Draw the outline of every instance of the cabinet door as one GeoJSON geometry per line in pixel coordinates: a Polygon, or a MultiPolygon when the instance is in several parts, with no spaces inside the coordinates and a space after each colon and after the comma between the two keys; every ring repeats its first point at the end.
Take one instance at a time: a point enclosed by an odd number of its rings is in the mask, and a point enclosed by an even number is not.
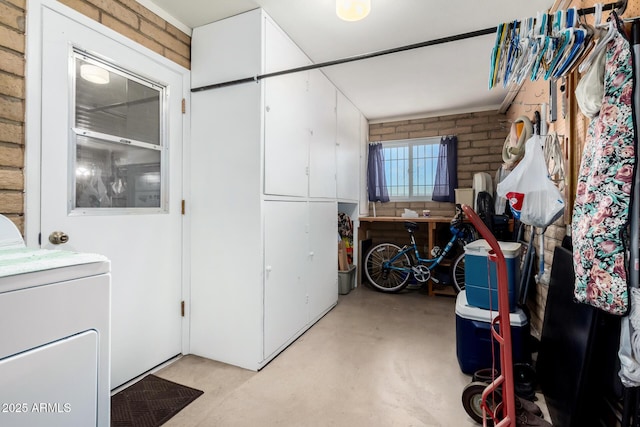
{"type": "Polygon", "coordinates": [[[335,202],[309,202],[309,253],[310,265],[307,280],[309,299],[309,320],[314,320],[337,303],[338,295],[338,264],[337,253],[338,241],[337,218],[337,206],[335,202]]]}
{"type": "Polygon", "coordinates": [[[264,310],[264,357],[266,358],[277,350],[307,324],[307,314],[305,274],[308,260],[307,253],[307,202],[269,201],[264,203],[265,261],[264,310]]]}
{"type": "Polygon", "coordinates": [[[336,198],[336,88],[320,70],[312,70],[310,74],[309,96],[310,122],[311,135],[310,144],[309,171],[309,193],[310,197],[336,198]]]}
{"type": "Polygon", "coordinates": [[[287,34],[272,21],[268,17],[264,17],[265,21],[264,45],[265,53],[265,57],[264,61],[265,67],[264,73],[269,73],[303,66],[311,64],[311,62],[304,52],[289,38],[287,34]]]}
{"type": "Polygon", "coordinates": [[[337,101],[337,196],[339,199],[354,200],[358,200],[359,196],[359,192],[360,174],[359,173],[361,140],[360,137],[361,119],[360,114],[356,107],[340,92],[338,92],[337,101]]]}
{"type": "MultiPolygon", "coordinates": [[[[308,88],[309,71],[269,78],[263,80],[265,87],[264,142],[265,174],[264,193],[269,195],[308,196],[308,166],[310,131],[309,127],[308,88]]],[[[308,59],[300,49],[267,19],[265,34],[265,66],[267,71],[274,71],[309,64],[308,59]]]]}
{"type": "Polygon", "coordinates": [[[262,72],[261,56],[262,44],[262,31],[261,22],[263,15],[259,8],[205,25],[194,28],[191,41],[191,88],[237,79],[241,76],[253,76],[262,72]]]}

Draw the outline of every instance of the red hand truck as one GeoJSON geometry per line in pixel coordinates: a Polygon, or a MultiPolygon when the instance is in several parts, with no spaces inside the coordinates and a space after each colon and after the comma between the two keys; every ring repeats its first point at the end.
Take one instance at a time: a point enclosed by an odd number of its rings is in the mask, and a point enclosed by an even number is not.
{"type": "Polygon", "coordinates": [[[498,315],[491,321],[491,332],[494,339],[498,342],[500,351],[500,374],[487,386],[482,394],[483,426],[487,427],[487,415],[491,418],[496,427],[516,427],[516,405],[515,401],[512,346],[508,286],[508,278],[506,262],[502,251],[497,240],[482,220],[470,206],[462,205],[463,211],[479,233],[486,241],[491,249],[488,254],[489,262],[496,262],[498,305],[498,315]],[[501,386],[502,402],[496,406],[492,408],[487,402],[493,394],[497,392],[501,386]]]}

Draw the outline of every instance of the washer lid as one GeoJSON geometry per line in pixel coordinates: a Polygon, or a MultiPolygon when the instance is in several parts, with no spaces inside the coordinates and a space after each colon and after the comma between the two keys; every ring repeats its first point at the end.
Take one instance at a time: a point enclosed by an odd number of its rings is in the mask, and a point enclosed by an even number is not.
{"type": "Polygon", "coordinates": [[[110,261],[102,255],[71,252],[70,251],[22,248],[11,248],[0,248],[0,292],[3,292],[48,284],[106,273],[110,272],[110,261]]]}
{"type": "Polygon", "coordinates": [[[0,249],[16,248],[25,247],[24,241],[18,229],[12,221],[8,218],[0,214],[0,249]]]}

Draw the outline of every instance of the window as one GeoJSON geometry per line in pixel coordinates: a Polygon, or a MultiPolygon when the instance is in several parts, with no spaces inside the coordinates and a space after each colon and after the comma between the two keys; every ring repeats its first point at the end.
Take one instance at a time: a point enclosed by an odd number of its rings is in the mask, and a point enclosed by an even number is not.
{"type": "Polygon", "coordinates": [[[108,209],[112,212],[116,209],[148,208],[166,210],[165,184],[167,171],[163,160],[166,156],[166,145],[163,140],[165,88],[80,51],[74,50],[72,59],[74,96],[72,132],[72,158],[74,162],[70,178],[70,209],[82,213],[108,209]]]}
{"type": "Polygon", "coordinates": [[[415,200],[426,201],[431,200],[433,191],[438,160],[440,137],[405,140],[387,141],[382,143],[384,159],[386,184],[391,201],[415,200]]]}

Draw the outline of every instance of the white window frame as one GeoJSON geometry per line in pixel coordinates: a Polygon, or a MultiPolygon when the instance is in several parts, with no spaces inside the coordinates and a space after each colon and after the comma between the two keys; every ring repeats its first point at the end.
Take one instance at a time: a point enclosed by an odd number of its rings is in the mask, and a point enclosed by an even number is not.
{"type": "MultiPolygon", "coordinates": [[[[409,139],[384,141],[381,142],[383,149],[394,147],[408,147],[408,165],[407,176],[409,191],[409,195],[405,197],[393,196],[389,190],[390,201],[395,202],[411,202],[432,201],[432,193],[427,196],[419,196],[413,195],[414,188],[413,175],[413,147],[419,145],[435,145],[439,146],[441,139],[440,135],[436,137],[429,137],[409,139]]],[[[433,171],[433,180],[435,184],[435,178],[438,154],[436,153],[435,158],[435,163],[433,171]]],[[[385,180],[389,188],[389,177],[385,175],[385,180]]],[[[385,157],[385,163],[387,160],[385,157]]]]}
{"type": "Polygon", "coordinates": [[[70,167],[68,173],[68,213],[73,216],[92,215],[100,215],[145,214],[157,213],[166,214],[169,208],[169,152],[169,145],[166,140],[168,116],[168,110],[167,103],[168,95],[166,86],[148,79],[119,66],[95,53],[86,51],[76,46],[70,46],[69,65],[70,111],[69,118],[70,122],[69,143],[69,163],[70,167]],[[97,139],[109,143],[135,146],[160,152],[160,207],[76,207],[76,147],[78,135],[97,139]],[[76,125],[76,80],[75,65],[77,57],[88,63],[92,63],[159,92],[160,109],[159,126],[159,140],[157,144],[123,138],[117,135],[105,134],[84,129],[76,125]]]}

